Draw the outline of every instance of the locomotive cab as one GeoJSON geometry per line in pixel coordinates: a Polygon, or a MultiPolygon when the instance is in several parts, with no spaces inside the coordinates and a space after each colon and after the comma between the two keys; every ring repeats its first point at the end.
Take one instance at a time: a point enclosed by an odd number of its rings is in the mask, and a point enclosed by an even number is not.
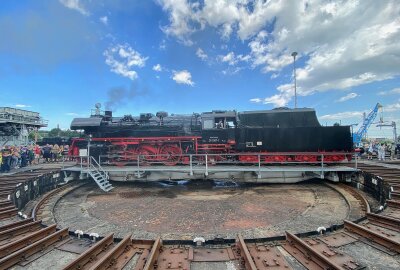
{"type": "Polygon", "coordinates": [[[237,115],[236,111],[213,111],[211,112],[206,112],[201,114],[202,132],[202,142],[208,144],[226,144],[235,140],[235,129],[237,126],[237,115]]]}
{"type": "Polygon", "coordinates": [[[213,111],[211,112],[206,112],[201,114],[202,124],[203,130],[212,129],[218,129],[235,128],[237,124],[237,116],[236,111],[213,111]]]}

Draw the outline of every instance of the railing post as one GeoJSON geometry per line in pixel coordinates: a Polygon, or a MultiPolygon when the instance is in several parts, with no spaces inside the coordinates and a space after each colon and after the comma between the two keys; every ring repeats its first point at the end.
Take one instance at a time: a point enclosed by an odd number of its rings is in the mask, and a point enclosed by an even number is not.
{"type": "Polygon", "coordinates": [[[138,155],[137,158],[137,176],[139,179],[140,175],[140,155],[138,155]]]}
{"type": "Polygon", "coordinates": [[[205,163],[206,161],[205,165],[206,167],[205,176],[208,176],[208,156],[209,155],[205,154],[205,163]]]}
{"type": "Polygon", "coordinates": [[[355,169],[359,168],[358,167],[358,159],[356,153],[354,154],[355,158],[355,169]]]}
{"type": "Polygon", "coordinates": [[[193,168],[192,159],[192,155],[191,153],[189,157],[190,159],[190,175],[193,176],[193,168]]]}
{"type": "Polygon", "coordinates": [[[258,154],[258,179],[261,179],[261,161],[260,154],[258,154]]]}
{"type": "Polygon", "coordinates": [[[324,154],[321,154],[321,179],[324,179],[324,154]]]}

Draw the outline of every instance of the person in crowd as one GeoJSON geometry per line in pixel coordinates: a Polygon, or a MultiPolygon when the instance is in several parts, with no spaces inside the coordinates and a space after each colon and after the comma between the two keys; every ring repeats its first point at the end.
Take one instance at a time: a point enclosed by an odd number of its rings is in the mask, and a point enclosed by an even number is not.
{"type": "Polygon", "coordinates": [[[63,160],[64,145],[60,145],[59,153],[58,154],[58,158],[62,160],[63,160]]]}
{"type": "Polygon", "coordinates": [[[34,149],[33,151],[33,146],[29,146],[27,151],[28,155],[28,162],[30,166],[34,163],[35,158],[34,149]]]}
{"type": "Polygon", "coordinates": [[[65,144],[67,145],[64,145],[63,149],[63,153],[62,154],[65,160],[68,160],[69,149],[69,145],[65,144]]]}
{"type": "Polygon", "coordinates": [[[380,161],[384,161],[385,159],[385,154],[386,148],[384,143],[381,143],[378,147],[378,158],[380,161]]]}
{"type": "Polygon", "coordinates": [[[41,151],[41,149],[39,145],[35,145],[34,149],[35,159],[35,163],[38,164],[40,163],[41,151]]]}
{"type": "Polygon", "coordinates": [[[51,150],[52,156],[52,160],[53,162],[57,162],[58,161],[58,157],[60,152],[60,148],[58,144],[55,144],[52,148],[52,152],[51,150]]]}
{"type": "Polygon", "coordinates": [[[396,145],[394,141],[389,147],[391,148],[389,148],[390,152],[390,160],[394,160],[396,159],[395,155],[396,149],[396,145]]]}
{"type": "Polygon", "coordinates": [[[48,144],[46,144],[42,149],[42,154],[45,161],[45,163],[46,163],[50,162],[51,158],[52,149],[50,145],[48,144]]]}
{"type": "Polygon", "coordinates": [[[2,151],[2,159],[1,168],[1,172],[6,172],[6,173],[10,171],[11,159],[11,149],[10,149],[7,147],[5,147],[2,151]]]}
{"type": "Polygon", "coordinates": [[[20,165],[21,169],[22,167],[26,167],[28,164],[28,154],[27,149],[26,147],[22,147],[20,151],[20,155],[21,161],[20,165]]]}
{"type": "Polygon", "coordinates": [[[368,160],[372,160],[373,158],[374,146],[373,148],[373,143],[372,141],[369,145],[367,153],[368,154],[367,157],[368,160]]]}
{"type": "Polygon", "coordinates": [[[20,157],[19,148],[17,147],[13,147],[11,151],[12,152],[11,157],[11,165],[10,163],[11,169],[18,169],[20,164],[20,157]]]}

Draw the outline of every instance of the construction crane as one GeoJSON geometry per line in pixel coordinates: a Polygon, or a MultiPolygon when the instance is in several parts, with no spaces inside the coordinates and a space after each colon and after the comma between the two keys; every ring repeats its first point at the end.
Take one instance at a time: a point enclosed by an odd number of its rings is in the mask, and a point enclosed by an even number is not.
{"type": "Polygon", "coordinates": [[[373,110],[369,112],[369,114],[368,115],[364,117],[363,122],[361,126],[358,130],[357,132],[353,133],[353,142],[355,145],[356,146],[360,146],[362,138],[366,136],[368,129],[371,125],[376,117],[380,108],[382,108],[382,105],[379,103],[377,103],[373,110]]]}

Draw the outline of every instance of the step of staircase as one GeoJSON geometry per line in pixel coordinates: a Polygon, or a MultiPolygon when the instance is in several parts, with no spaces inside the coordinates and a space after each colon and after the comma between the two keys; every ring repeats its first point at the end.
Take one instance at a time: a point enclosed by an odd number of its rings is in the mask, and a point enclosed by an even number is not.
{"type": "Polygon", "coordinates": [[[91,164],[90,170],[88,170],[89,175],[90,175],[97,184],[103,191],[107,192],[113,189],[114,188],[110,182],[108,180],[108,174],[103,170],[102,170],[101,166],[96,167],[94,164],[91,164]]]}

